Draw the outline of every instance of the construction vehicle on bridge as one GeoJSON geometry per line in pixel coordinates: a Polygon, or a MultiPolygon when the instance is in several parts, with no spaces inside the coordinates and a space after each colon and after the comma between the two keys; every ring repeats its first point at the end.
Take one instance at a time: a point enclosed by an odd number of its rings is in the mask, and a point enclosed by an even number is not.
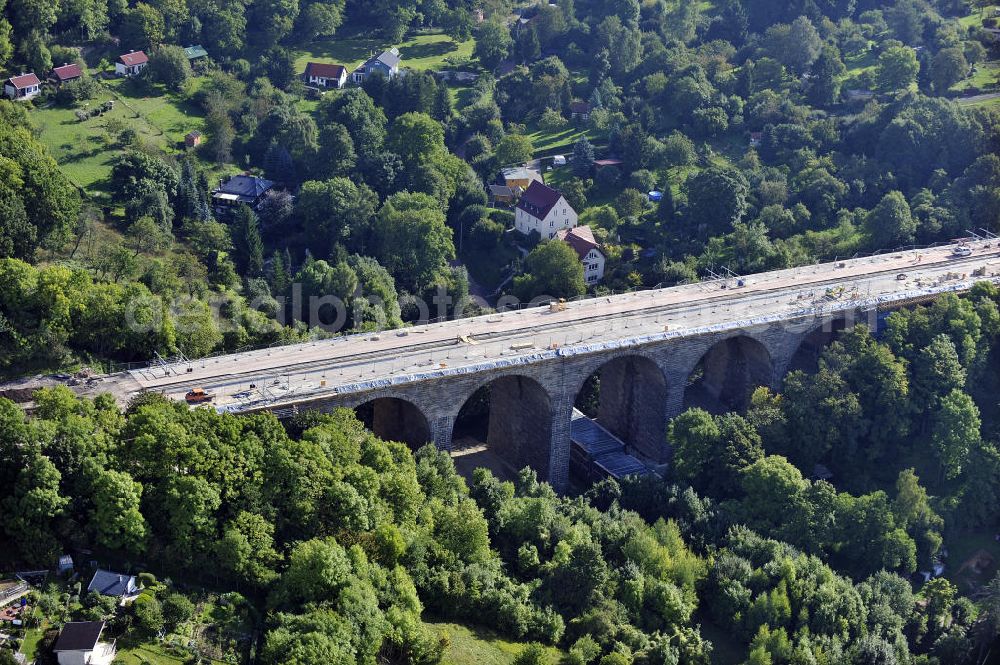
{"type": "Polygon", "coordinates": [[[215,395],[207,392],[202,388],[194,388],[185,394],[185,401],[189,404],[194,405],[210,403],[214,400],[215,395]]]}

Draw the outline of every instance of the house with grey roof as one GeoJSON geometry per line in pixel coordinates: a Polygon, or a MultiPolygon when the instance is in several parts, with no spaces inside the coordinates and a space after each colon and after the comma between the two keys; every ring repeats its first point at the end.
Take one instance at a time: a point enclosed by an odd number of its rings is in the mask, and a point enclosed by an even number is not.
{"type": "Polygon", "coordinates": [[[102,569],[98,569],[95,573],[90,583],[87,588],[88,592],[96,592],[102,595],[121,598],[133,595],[139,591],[135,576],[122,574],[102,569]]]}
{"type": "Polygon", "coordinates": [[[248,174],[233,175],[222,180],[219,185],[212,193],[213,210],[220,216],[224,216],[233,212],[235,208],[242,204],[255,210],[259,210],[266,196],[267,192],[274,188],[274,182],[264,178],[248,174]]]}
{"type": "Polygon", "coordinates": [[[356,69],[352,75],[352,79],[355,83],[360,84],[369,76],[376,74],[381,75],[388,79],[392,79],[399,74],[399,66],[401,62],[401,58],[399,50],[395,47],[378,54],[371,57],[356,69]]]}

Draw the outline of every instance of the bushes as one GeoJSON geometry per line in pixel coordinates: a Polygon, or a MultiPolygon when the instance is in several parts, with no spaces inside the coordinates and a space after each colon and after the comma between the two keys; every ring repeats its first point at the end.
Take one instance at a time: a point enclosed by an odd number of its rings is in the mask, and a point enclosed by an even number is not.
{"type": "MultiPolygon", "coordinates": [[[[61,85],[55,93],[55,100],[58,104],[69,106],[96,97],[100,89],[99,83],[89,75],[85,75],[80,78],[68,82],[61,85]]],[[[110,106],[104,110],[110,110],[110,106]]],[[[106,105],[112,104],[107,102],[106,105]]]]}
{"type": "Polygon", "coordinates": [[[114,100],[108,100],[100,105],[91,109],[80,109],[75,112],[77,119],[82,122],[90,118],[101,116],[105,113],[112,110],[114,105],[114,100]]]}

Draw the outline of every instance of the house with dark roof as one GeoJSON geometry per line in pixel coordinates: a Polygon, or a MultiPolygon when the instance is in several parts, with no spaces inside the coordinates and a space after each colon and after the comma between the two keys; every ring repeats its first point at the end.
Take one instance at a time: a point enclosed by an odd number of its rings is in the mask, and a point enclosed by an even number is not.
{"type": "Polygon", "coordinates": [[[361,65],[353,72],[352,77],[353,81],[358,84],[363,83],[368,76],[375,74],[379,74],[390,80],[398,75],[401,58],[398,48],[392,48],[370,58],[361,65]]]}
{"type": "Polygon", "coordinates": [[[147,55],[142,51],[130,51],[130,52],[119,56],[115,64],[115,72],[117,76],[129,77],[137,75],[148,65],[149,60],[147,55]]]}
{"type": "Polygon", "coordinates": [[[242,174],[229,177],[221,181],[219,185],[212,193],[213,206],[216,213],[221,216],[225,216],[233,212],[238,205],[246,205],[255,210],[259,210],[268,191],[274,188],[275,182],[260,177],[248,174],[242,174]]]}
{"type": "Polygon", "coordinates": [[[319,63],[309,62],[306,66],[305,70],[302,76],[304,81],[307,85],[325,88],[341,88],[346,84],[348,76],[346,67],[339,64],[319,63]]]}
{"type": "Polygon", "coordinates": [[[532,181],[517,203],[515,214],[515,229],[526,235],[536,230],[543,239],[552,239],[560,229],[576,227],[578,219],[576,211],[570,206],[560,192],[537,181],[532,181]]]}
{"type": "Polygon", "coordinates": [[[116,654],[115,642],[101,642],[100,638],[105,626],[105,621],[87,621],[85,622],[69,622],[64,625],[53,648],[60,665],[109,665],[114,661],[116,654]]]}
{"type": "Polygon", "coordinates": [[[584,225],[557,231],[555,238],[569,244],[577,253],[583,266],[585,280],[588,285],[597,283],[603,278],[606,260],[606,256],[602,253],[590,227],[584,225]]]}
{"type": "Polygon", "coordinates": [[[588,121],[591,110],[591,106],[588,102],[576,100],[570,103],[571,119],[580,119],[586,121],[588,121]]]}
{"type": "Polygon", "coordinates": [[[72,63],[53,68],[50,79],[60,85],[67,82],[81,78],[83,74],[83,69],[79,64],[72,63]]]}
{"type": "Polygon", "coordinates": [[[186,57],[190,61],[192,61],[209,56],[207,51],[202,45],[192,45],[183,48],[186,57]]]}
{"type": "Polygon", "coordinates": [[[29,100],[41,93],[41,84],[37,76],[33,73],[24,73],[20,75],[11,77],[4,82],[4,93],[9,99],[17,101],[24,101],[29,100]]]}
{"type": "Polygon", "coordinates": [[[494,204],[502,204],[509,205],[513,203],[516,197],[516,190],[504,184],[490,184],[488,187],[490,199],[494,204]]]}
{"type": "Polygon", "coordinates": [[[105,596],[119,597],[120,598],[133,595],[138,592],[138,588],[135,576],[127,575],[101,569],[97,569],[90,583],[87,588],[88,593],[92,591],[105,596]]]}

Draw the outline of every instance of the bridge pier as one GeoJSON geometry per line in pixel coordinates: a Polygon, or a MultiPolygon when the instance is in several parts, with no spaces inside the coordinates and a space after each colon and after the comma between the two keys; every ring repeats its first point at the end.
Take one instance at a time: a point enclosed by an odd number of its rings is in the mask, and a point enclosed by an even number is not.
{"type": "Polygon", "coordinates": [[[438,450],[451,452],[452,447],[452,437],[454,426],[455,417],[450,415],[433,418],[430,423],[431,429],[431,438],[438,450]]]}
{"type": "Polygon", "coordinates": [[[687,377],[677,377],[677,381],[669,381],[665,403],[665,410],[666,420],[668,421],[680,415],[684,410],[684,402],[687,377]]]}
{"type": "Polygon", "coordinates": [[[656,363],[644,357],[631,355],[617,358],[603,365],[600,371],[600,396],[597,421],[609,431],[645,457],[661,462],[666,458],[666,447],[665,442],[667,417],[663,407],[667,398],[667,387],[662,371],[656,363]]]}
{"type": "Polygon", "coordinates": [[[573,404],[573,399],[562,394],[558,399],[554,400],[552,411],[551,432],[548,466],[548,481],[557,492],[563,492],[568,488],[571,444],[570,433],[573,404]]]}

